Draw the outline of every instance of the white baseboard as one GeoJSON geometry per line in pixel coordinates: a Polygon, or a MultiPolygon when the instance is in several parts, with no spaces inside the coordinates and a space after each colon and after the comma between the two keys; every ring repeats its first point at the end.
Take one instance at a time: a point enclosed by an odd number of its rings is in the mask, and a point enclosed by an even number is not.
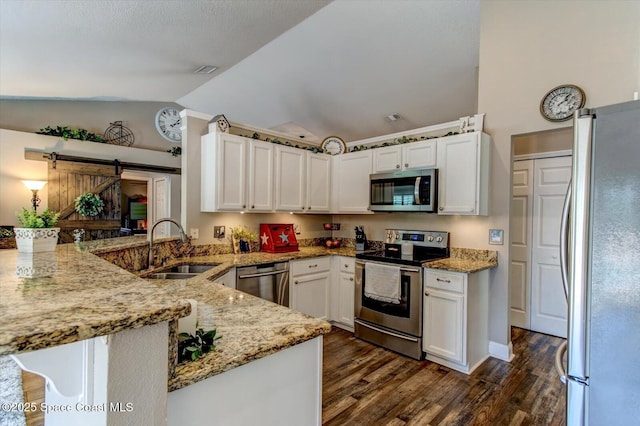
{"type": "Polygon", "coordinates": [[[514,357],[512,343],[510,342],[506,345],[497,343],[490,340],[489,345],[489,353],[492,357],[500,359],[506,361],[510,362],[514,357]]]}

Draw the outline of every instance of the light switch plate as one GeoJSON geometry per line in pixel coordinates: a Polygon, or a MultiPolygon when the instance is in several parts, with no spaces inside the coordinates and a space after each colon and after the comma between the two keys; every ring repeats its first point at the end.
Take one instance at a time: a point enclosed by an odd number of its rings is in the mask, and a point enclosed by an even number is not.
{"type": "Polygon", "coordinates": [[[193,239],[198,239],[199,237],[199,229],[197,228],[191,228],[190,231],[190,237],[193,239]]]}

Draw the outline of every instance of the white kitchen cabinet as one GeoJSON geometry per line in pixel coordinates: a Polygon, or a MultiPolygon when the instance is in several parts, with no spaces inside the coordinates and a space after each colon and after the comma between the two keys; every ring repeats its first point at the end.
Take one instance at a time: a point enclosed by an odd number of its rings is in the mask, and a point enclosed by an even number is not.
{"type": "Polygon", "coordinates": [[[490,158],[490,140],[489,136],[480,132],[475,132],[451,136],[439,139],[437,143],[438,191],[438,214],[454,215],[487,215],[488,211],[490,158]]]}
{"type": "Polygon", "coordinates": [[[201,144],[201,211],[211,212],[222,211],[243,211],[266,212],[273,211],[273,144],[224,133],[215,132],[203,136],[201,144]]]}
{"type": "Polygon", "coordinates": [[[436,153],[437,142],[434,139],[425,141],[415,142],[373,149],[373,173],[381,173],[414,169],[432,168],[436,167],[437,158],[436,153]]]}
{"type": "Polygon", "coordinates": [[[355,258],[340,256],[335,256],[333,259],[333,277],[331,289],[331,318],[338,326],[353,331],[354,323],[355,262],[355,258]]]}
{"type": "Polygon", "coordinates": [[[426,359],[469,374],[488,357],[488,270],[470,274],[428,269],[424,270],[423,336],[423,350],[426,354],[426,359]]]}
{"type": "Polygon", "coordinates": [[[306,152],[306,211],[311,213],[316,212],[329,212],[331,199],[331,156],[324,154],[318,154],[310,152],[306,152]]]}
{"type": "Polygon", "coordinates": [[[276,190],[276,210],[291,212],[328,212],[330,208],[331,157],[325,154],[316,154],[302,149],[285,146],[276,146],[275,184],[276,190]]]}
{"type": "Polygon", "coordinates": [[[369,207],[370,179],[369,177],[372,172],[372,150],[368,150],[338,155],[333,158],[333,194],[334,204],[332,210],[337,213],[371,213],[369,207]]]}
{"type": "Polygon", "coordinates": [[[329,320],[329,290],[331,278],[331,269],[330,256],[326,256],[316,258],[294,261],[290,262],[290,305],[291,309],[295,310],[320,319],[329,320]]]}
{"type": "Polygon", "coordinates": [[[274,210],[274,146],[272,143],[255,140],[248,140],[248,166],[247,189],[248,197],[247,201],[248,211],[253,212],[269,212],[274,210]]]}

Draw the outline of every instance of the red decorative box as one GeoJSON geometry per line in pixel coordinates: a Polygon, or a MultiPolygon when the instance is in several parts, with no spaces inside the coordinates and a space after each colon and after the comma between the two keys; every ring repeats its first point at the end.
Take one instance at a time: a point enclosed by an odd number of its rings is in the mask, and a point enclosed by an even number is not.
{"type": "Polygon", "coordinates": [[[264,252],[277,253],[281,253],[299,251],[298,245],[293,226],[293,224],[260,224],[259,238],[260,240],[260,250],[264,252]]]}

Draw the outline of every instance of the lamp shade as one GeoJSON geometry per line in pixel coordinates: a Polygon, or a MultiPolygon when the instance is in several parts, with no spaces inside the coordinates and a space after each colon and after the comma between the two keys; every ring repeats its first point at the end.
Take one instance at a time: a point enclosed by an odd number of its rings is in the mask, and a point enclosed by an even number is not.
{"type": "Polygon", "coordinates": [[[26,180],[22,180],[23,184],[30,190],[35,190],[37,191],[41,189],[46,185],[47,181],[26,180]]]}

